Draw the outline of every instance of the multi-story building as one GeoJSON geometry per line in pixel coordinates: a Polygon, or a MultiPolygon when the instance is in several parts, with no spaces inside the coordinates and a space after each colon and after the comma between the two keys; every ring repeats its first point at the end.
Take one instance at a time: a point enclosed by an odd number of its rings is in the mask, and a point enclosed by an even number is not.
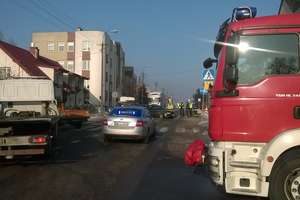
{"type": "MultiPolygon", "coordinates": [[[[114,42],[114,48],[116,52],[113,54],[117,57],[114,59],[117,63],[115,65],[115,79],[114,84],[115,82],[114,89],[115,93],[114,97],[118,96],[116,97],[122,96],[123,88],[124,87],[123,83],[123,79],[124,75],[123,72],[125,64],[125,54],[120,43],[118,42],[114,42]]],[[[118,98],[114,98],[113,101],[116,102],[118,101],[118,98]]]]}
{"type": "Polygon", "coordinates": [[[125,55],[120,43],[112,41],[108,34],[106,32],[96,31],[85,31],[79,28],[74,32],[38,32],[32,33],[32,42],[31,46],[38,47],[41,55],[56,61],[62,65],[65,69],[88,78],[90,79],[85,82],[87,88],[88,86],[90,93],[90,103],[98,107],[107,108],[114,105],[121,94],[122,70],[125,60],[125,55]]]}
{"type": "Polygon", "coordinates": [[[125,66],[123,70],[123,86],[122,95],[124,96],[128,96],[135,97],[136,95],[137,83],[137,79],[136,75],[134,71],[134,67],[132,66],[125,66]]]}

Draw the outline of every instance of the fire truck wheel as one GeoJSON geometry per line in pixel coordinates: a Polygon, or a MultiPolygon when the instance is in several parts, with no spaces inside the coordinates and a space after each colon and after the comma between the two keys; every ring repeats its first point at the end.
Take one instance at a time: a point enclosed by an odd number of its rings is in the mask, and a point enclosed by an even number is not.
{"type": "Polygon", "coordinates": [[[300,199],[300,149],[296,149],[289,152],[282,156],[275,164],[270,177],[270,181],[269,196],[271,200],[296,200],[300,199]]]}

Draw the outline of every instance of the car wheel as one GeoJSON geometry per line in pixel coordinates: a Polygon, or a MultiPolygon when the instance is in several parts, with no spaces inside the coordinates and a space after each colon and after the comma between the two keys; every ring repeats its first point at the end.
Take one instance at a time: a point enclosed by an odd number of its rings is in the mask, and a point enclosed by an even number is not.
{"type": "Polygon", "coordinates": [[[276,162],[271,174],[270,179],[270,184],[269,195],[271,200],[291,200],[300,199],[300,150],[296,150],[289,152],[281,158],[276,162]]]}

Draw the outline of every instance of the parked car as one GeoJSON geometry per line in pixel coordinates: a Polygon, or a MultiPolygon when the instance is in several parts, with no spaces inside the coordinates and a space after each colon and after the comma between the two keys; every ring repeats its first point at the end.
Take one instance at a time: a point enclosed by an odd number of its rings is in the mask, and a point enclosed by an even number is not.
{"type": "Polygon", "coordinates": [[[144,107],[140,106],[129,106],[127,107],[116,107],[112,109],[107,118],[104,120],[103,124],[104,142],[110,142],[113,138],[120,139],[126,139],[143,140],[144,143],[149,143],[150,137],[155,135],[155,125],[153,120],[148,109],[144,107]]]}
{"type": "Polygon", "coordinates": [[[152,117],[157,118],[163,118],[165,110],[162,106],[156,105],[150,105],[148,108],[152,117]]]}

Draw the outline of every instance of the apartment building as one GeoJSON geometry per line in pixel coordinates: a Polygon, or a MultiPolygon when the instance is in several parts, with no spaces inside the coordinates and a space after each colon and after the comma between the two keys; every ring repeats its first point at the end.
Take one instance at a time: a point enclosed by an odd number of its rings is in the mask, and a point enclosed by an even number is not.
{"type": "Polygon", "coordinates": [[[79,28],[74,32],[38,32],[32,33],[32,40],[31,47],[38,47],[41,55],[56,61],[62,65],[65,69],[88,78],[85,83],[86,87],[88,87],[90,92],[90,103],[99,108],[108,108],[114,105],[121,94],[122,80],[122,71],[125,61],[125,54],[120,43],[112,41],[108,34],[106,32],[96,31],[86,31],[79,28]]]}
{"type": "Polygon", "coordinates": [[[118,97],[122,96],[122,92],[124,87],[123,83],[124,73],[123,73],[125,65],[125,53],[122,47],[120,42],[114,42],[114,48],[116,52],[113,54],[117,57],[114,59],[116,61],[115,66],[115,82],[114,89],[116,98],[113,99],[114,103],[117,101],[118,101],[118,97]]]}
{"type": "Polygon", "coordinates": [[[123,80],[123,87],[122,96],[129,96],[134,97],[138,94],[136,94],[137,84],[137,79],[136,75],[134,71],[134,67],[132,66],[125,66],[123,69],[123,76],[124,76],[122,80],[123,80]]]}

